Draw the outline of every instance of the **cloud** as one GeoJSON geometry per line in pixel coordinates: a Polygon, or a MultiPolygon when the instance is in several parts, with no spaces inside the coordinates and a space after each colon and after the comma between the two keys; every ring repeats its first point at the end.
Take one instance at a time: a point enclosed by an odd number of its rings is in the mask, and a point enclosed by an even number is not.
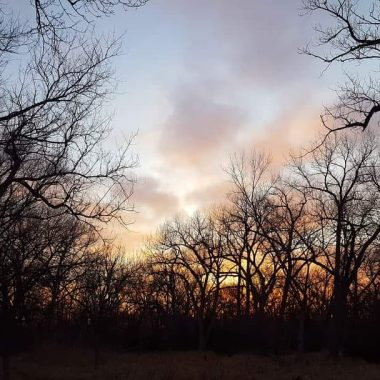
{"type": "Polygon", "coordinates": [[[309,16],[301,17],[302,0],[271,0],[261,1],[239,0],[233,1],[227,0],[195,1],[179,0],[172,11],[176,13],[177,17],[183,19],[183,24],[187,32],[185,41],[186,47],[183,64],[191,72],[203,72],[206,76],[220,72],[226,74],[241,85],[262,85],[275,87],[282,86],[297,85],[301,79],[310,78],[310,73],[315,72],[316,80],[322,68],[321,63],[308,57],[298,54],[298,49],[302,48],[311,38],[314,34],[313,27],[314,19],[309,16]]]}
{"type": "Polygon", "coordinates": [[[135,212],[128,215],[131,222],[127,230],[116,224],[109,227],[109,237],[115,239],[115,245],[121,245],[129,252],[138,251],[144,244],[147,236],[155,231],[160,223],[178,212],[179,206],[179,201],[177,196],[171,192],[171,189],[162,189],[159,182],[155,177],[140,178],[134,188],[133,200],[135,208],[135,212]]]}
{"type": "Polygon", "coordinates": [[[174,165],[194,166],[207,165],[208,161],[215,159],[224,148],[235,140],[239,131],[247,121],[246,113],[237,106],[222,103],[217,99],[217,95],[212,86],[206,86],[202,83],[192,83],[178,87],[171,98],[173,110],[167,121],[163,125],[161,131],[161,137],[158,145],[160,154],[174,165]]]}
{"type": "Polygon", "coordinates": [[[309,68],[315,63],[309,57],[300,57],[296,50],[304,45],[307,32],[305,27],[306,19],[299,16],[300,1],[288,1],[268,0],[266,1],[243,1],[235,8],[227,5],[224,7],[223,22],[220,22],[220,29],[230,46],[230,50],[228,58],[232,71],[237,72],[240,80],[272,87],[285,86],[291,86],[301,79],[310,74],[309,68]]]}
{"type": "Polygon", "coordinates": [[[295,101],[294,103],[284,108],[280,114],[270,123],[263,128],[263,131],[252,138],[251,142],[256,148],[268,151],[272,157],[273,163],[277,166],[285,164],[291,151],[299,151],[303,149],[311,147],[320,136],[320,134],[326,132],[323,128],[319,118],[320,108],[310,103],[299,101],[295,101]]]}
{"type": "MultiPolygon", "coordinates": [[[[182,39],[182,75],[172,79],[172,88],[163,87],[162,91],[172,111],[165,122],[160,125],[161,136],[157,144],[157,152],[164,161],[184,169],[207,166],[212,170],[215,166],[210,161],[221,161],[224,155],[240,144],[240,140],[251,141],[252,135],[262,134],[264,129],[275,133],[273,144],[279,148],[283,140],[279,141],[278,136],[287,139],[287,133],[292,129],[293,141],[297,133],[292,119],[279,119],[307,92],[307,103],[321,104],[321,100],[309,89],[325,83],[326,78],[319,78],[321,65],[311,58],[298,54],[297,49],[304,45],[312,32],[310,18],[300,16],[301,0],[282,1],[278,0],[259,1],[237,0],[233,2],[229,0],[191,1],[180,0],[174,4],[166,5],[171,19],[183,20],[182,39]],[[271,125],[273,119],[281,124],[271,125]]],[[[300,119],[297,123],[299,129],[300,119]]]]}
{"type": "Polygon", "coordinates": [[[186,203],[193,205],[194,208],[207,208],[216,206],[221,204],[225,202],[227,195],[230,190],[232,185],[228,179],[226,174],[224,180],[223,178],[209,185],[196,190],[189,193],[186,198],[186,203]]]}
{"type": "Polygon", "coordinates": [[[144,218],[147,219],[157,220],[157,218],[162,218],[168,215],[170,215],[178,209],[179,202],[177,197],[168,189],[164,190],[160,188],[160,183],[157,178],[151,177],[140,178],[135,187],[133,200],[135,204],[135,208],[138,214],[144,214],[144,218]]]}

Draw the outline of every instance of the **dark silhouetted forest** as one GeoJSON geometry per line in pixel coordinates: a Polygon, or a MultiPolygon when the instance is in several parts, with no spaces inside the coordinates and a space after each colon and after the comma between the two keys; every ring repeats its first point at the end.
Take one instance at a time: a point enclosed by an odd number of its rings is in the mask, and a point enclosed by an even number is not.
{"type": "MultiPolygon", "coordinates": [[[[0,5],[0,346],[3,378],[10,380],[12,357],[42,344],[84,347],[92,351],[94,368],[99,367],[102,352],[109,349],[139,352],[188,350],[211,351],[223,354],[250,352],[261,354],[278,354],[327,350],[335,358],[353,354],[372,361],[380,358],[380,144],[378,137],[379,87],[375,73],[364,80],[350,76],[338,91],[336,104],[326,108],[320,119],[326,131],[307,147],[290,154],[282,168],[272,164],[270,154],[254,149],[234,155],[225,169],[226,191],[224,202],[192,214],[174,215],[152,234],[141,251],[133,254],[107,240],[106,226],[116,221],[127,227],[133,209],[132,198],[137,160],[131,150],[133,136],[126,139],[116,149],[108,143],[110,115],[102,111],[115,90],[112,61],[120,52],[120,37],[99,35],[92,21],[102,16],[110,16],[123,8],[138,8],[148,1],[98,0],[32,0],[29,5],[34,15],[27,23],[8,5],[0,5]]],[[[367,15],[356,2],[348,0],[305,0],[303,9],[330,17],[333,26],[317,28],[317,45],[308,45],[302,52],[329,64],[354,62],[363,74],[362,61],[379,59],[380,29],[380,8],[376,2],[367,15]]]]}

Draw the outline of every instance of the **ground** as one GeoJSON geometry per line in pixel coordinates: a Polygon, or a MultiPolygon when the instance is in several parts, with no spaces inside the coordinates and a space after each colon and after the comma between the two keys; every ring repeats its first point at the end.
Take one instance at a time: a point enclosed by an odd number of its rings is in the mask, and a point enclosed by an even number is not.
{"type": "Polygon", "coordinates": [[[213,353],[181,352],[149,353],[139,354],[102,351],[100,365],[96,371],[93,367],[93,354],[91,350],[75,348],[59,348],[49,345],[12,358],[12,380],[53,380],[85,380],[89,379],[100,380],[198,380],[306,380],[357,380],[380,380],[380,364],[370,363],[358,359],[346,358],[339,361],[330,360],[325,353],[314,353],[301,356],[297,355],[289,355],[277,357],[267,357],[250,354],[238,354],[231,356],[218,355],[213,353]]]}

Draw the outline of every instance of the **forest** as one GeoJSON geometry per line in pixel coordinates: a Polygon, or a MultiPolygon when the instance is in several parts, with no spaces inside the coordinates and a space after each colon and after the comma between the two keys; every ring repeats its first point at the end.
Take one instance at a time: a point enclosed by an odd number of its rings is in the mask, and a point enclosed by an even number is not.
{"type": "Polygon", "coordinates": [[[379,265],[378,256],[380,227],[379,146],[375,136],[361,133],[329,138],[306,161],[297,157],[275,177],[270,171],[270,160],[267,155],[255,152],[248,156],[239,155],[233,158],[228,173],[233,186],[223,205],[189,216],[178,216],[166,222],[150,240],[141,256],[131,257],[99,241],[97,234],[71,216],[57,217],[42,206],[30,205],[27,212],[37,214],[38,218],[19,219],[4,227],[2,245],[7,253],[2,264],[3,303],[7,299],[6,311],[13,318],[5,325],[3,334],[10,334],[8,346],[17,334],[38,331],[39,336],[75,337],[80,332],[81,339],[95,339],[100,344],[116,344],[132,350],[173,349],[213,349],[227,352],[237,350],[316,350],[328,347],[337,352],[345,348],[364,355],[378,356],[377,342],[379,297],[379,265]]]}
{"type": "MultiPolygon", "coordinates": [[[[38,345],[53,344],[88,348],[93,354],[92,360],[95,370],[101,366],[103,353],[110,349],[133,353],[185,351],[212,352],[223,355],[242,353],[273,355],[327,351],[332,358],[357,357],[372,361],[379,361],[380,315],[380,145],[378,128],[380,103],[376,72],[365,80],[350,76],[337,92],[336,103],[325,108],[321,117],[324,132],[307,145],[288,154],[286,163],[279,166],[272,161],[271,149],[252,148],[229,157],[229,164],[223,168],[226,185],[224,201],[191,214],[184,212],[173,215],[152,232],[141,251],[133,254],[106,237],[107,225],[116,222],[128,228],[132,210],[138,158],[130,150],[136,137],[132,133],[117,148],[107,145],[111,116],[103,112],[105,102],[114,91],[113,59],[119,55],[121,40],[113,35],[97,35],[91,18],[112,17],[118,5],[128,9],[149,7],[148,1],[98,0],[32,0],[29,5],[33,13],[29,21],[24,21],[9,4],[0,6],[0,346],[3,379],[11,379],[12,359],[38,345]]],[[[356,62],[361,71],[363,61],[378,62],[380,40],[380,6],[374,1],[366,15],[359,2],[348,0],[305,0],[303,6],[308,13],[322,12],[333,20],[332,26],[316,28],[317,44],[303,49],[302,53],[327,64],[356,62]]]]}

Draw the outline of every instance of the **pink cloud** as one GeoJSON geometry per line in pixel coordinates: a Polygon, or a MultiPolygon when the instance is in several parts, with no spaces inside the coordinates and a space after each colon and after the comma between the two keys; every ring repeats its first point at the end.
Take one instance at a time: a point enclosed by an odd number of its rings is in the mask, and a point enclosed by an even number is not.
{"type": "Polygon", "coordinates": [[[158,145],[159,152],[165,159],[176,165],[194,166],[206,164],[209,161],[219,157],[218,153],[224,150],[227,145],[231,144],[237,137],[237,133],[244,125],[248,121],[244,111],[236,106],[222,103],[216,99],[216,94],[209,88],[205,88],[202,83],[196,84],[192,83],[188,86],[183,85],[177,89],[172,97],[173,112],[162,127],[161,138],[158,145]]]}
{"type": "Polygon", "coordinates": [[[201,205],[202,208],[207,208],[215,206],[224,203],[226,200],[226,196],[231,188],[231,184],[228,179],[226,174],[225,178],[221,178],[221,180],[212,184],[196,190],[188,194],[186,198],[187,202],[196,204],[201,205]]]}
{"type": "Polygon", "coordinates": [[[161,189],[159,181],[153,177],[146,177],[140,179],[135,186],[133,199],[135,204],[136,211],[139,213],[145,211],[150,213],[155,218],[171,214],[177,210],[179,202],[177,197],[171,192],[171,189],[161,189]]]}
{"type": "Polygon", "coordinates": [[[300,102],[296,102],[290,106],[283,109],[276,119],[265,127],[261,133],[252,138],[251,142],[256,148],[266,150],[271,154],[273,162],[276,166],[285,164],[289,156],[290,151],[294,150],[297,151],[310,148],[320,138],[320,134],[326,132],[323,128],[319,118],[320,111],[319,107],[314,106],[310,104],[300,102]]]}

